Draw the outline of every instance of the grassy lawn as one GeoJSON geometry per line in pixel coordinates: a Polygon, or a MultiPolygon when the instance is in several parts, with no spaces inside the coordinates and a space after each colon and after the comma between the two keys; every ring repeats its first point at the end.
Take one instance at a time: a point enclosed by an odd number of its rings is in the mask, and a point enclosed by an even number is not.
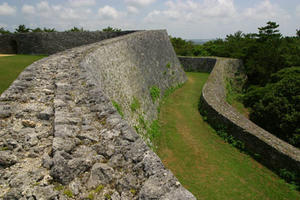
{"type": "Polygon", "coordinates": [[[0,57],[0,94],[7,89],[10,85],[18,76],[23,70],[25,67],[36,61],[46,56],[21,55],[17,55],[15,56],[0,57]]]}
{"type": "Polygon", "coordinates": [[[291,189],[289,185],[272,172],[257,162],[247,155],[240,152],[235,148],[224,142],[207,123],[203,121],[198,111],[198,106],[201,90],[208,77],[207,73],[187,73],[188,77],[187,83],[181,88],[177,90],[167,98],[161,108],[160,113],[161,135],[154,142],[158,145],[157,152],[165,166],[171,170],[185,187],[195,195],[199,199],[227,199],[239,199],[259,200],[300,199],[300,194],[296,191],[291,189]]]}

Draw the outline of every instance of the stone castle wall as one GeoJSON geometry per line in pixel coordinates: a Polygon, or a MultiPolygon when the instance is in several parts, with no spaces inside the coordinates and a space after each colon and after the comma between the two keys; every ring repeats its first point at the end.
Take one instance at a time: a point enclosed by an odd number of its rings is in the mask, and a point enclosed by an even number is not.
{"type": "Polygon", "coordinates": [[[113,101],[117,103],[129,124],[133,127],[149,142],[147,132],[150,127],[153,120],[157,119],[157,109],[159,105],[159,99],[153,100],[149,90],[154,87],[159,89],[159,97],[162,97],[167,89],[174,87],[185,82],[186,78],[185,74],[181,67],[170,42],[165,31],[148,31],[141,34],[137,33],[133,35],[126,36],[126,40],[117,38],[109,41],[95,49],[86,55],[81,64],[89,74],[91,80],[95,81],[95,84],[100,85],[104,93],[113,101]],[[132,105],[137,102],[140,106],[135,110],[132,109],[132,105]]]}
{"type": "Polygon", "coordinates": [[[200,59],[196,57],[178,56],[178,58],[184,69],[184,71],[189,72],[203,72],[210,73],[215,65],[216,61],[216,59],[211,57],[201,57],[201,59],[200,59]]]}
{"type": "Polygon", "coordinates": [[[136,31],[107,32],[93,31],[95,32],[82,31],[84,32],[46,32],[28,33],[8,34],[0,35],[0,53],[27,54],[40,54],[49,55],[68,49],[83,45],[94,43],[103,40],[124,35],[131,33],[136,31]]]}
{"type": "Polygon", "coordinates": [[[185,66],[186,62],[182,62],[184,69],[190,69],[190,66],[194,66],[193,70],[201,69],[200,70],[212,68],[211,73],[202,91],[201,102],[201,112],[206,114],[208,122],[217,129],[225,129],[230,134],[245,144],[246,149],[255,154],[259,157],[259,161],[270,168],[278,172],[281,169],[287,169],[294,172],[299,175],[300,173],[300,150],[287,143],[261,128],[242,115],[234,108],[226,102],[226,80],[233,80],[237,74],[239,74],[243,69],[242,61],[235,59],[215,58],[216,62],[210,62],[210,67],[207,66],[207,58],[189,58],[196,63],[185,66]],[[204,62],[204,66],[200,65],[204,62]],[[202,59],[205,61],[198,61],[202,59]]]}
{"type": "Polygon", "coordinates": [[[168,88],[183,82],[185,77],[174,52],[165,31],[147,31],[134,33],[108,40],[67,50],[50,56],[38,61],[27,67],[13,83],[0,97],[0,199],[102,199],[109,198],[113,200],[130,199],[159,199],[168,200],[195,199],[195,197],[182,186],[170,171],[165,168],[157,155],[147,146],[145,142],[130,125],[132,119],[126,106],[130,105],[133,95],[142,103],[139,112],[145,112],[144,117],[148,119],[155,119],[156,111],[152,113],[151,109],[156,110],[157,102],[150,101],[149,86],[156,85],[162,93],[168,88]],[[112,105],[111,99],[117,100],[124,110],[124,119],[112,105]],[[170,68],[165,69],[166,63],[170,63],[170,68]],[[146,76],[151,76],[154,80],[150,81],[146,76]]]}

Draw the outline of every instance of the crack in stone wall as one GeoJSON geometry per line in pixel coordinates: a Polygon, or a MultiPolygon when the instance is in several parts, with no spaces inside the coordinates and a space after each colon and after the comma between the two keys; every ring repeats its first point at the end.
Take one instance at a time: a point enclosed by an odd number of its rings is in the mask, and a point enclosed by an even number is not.
{"type": "MultiPolygon", "coordinates": [[[[0,198],[29,200],[38,199],[105,199],[110,198],[114,200],[129,199],[162,199],[166,200],[181,199],[195,199],[195,197],[182,186],[170,171],[166,169],[158,157],[128,123],[117,112],[99,84],[90,78],[90,73],[88,68],[82,66],[81,61],[102,46],[109,46],[114,39],[110,41],[105,41],[68,50],[48,57],[38,61],[27,67],[13,83],[0,97],[0,198]]],[[[166,39],[160,31],[135,33],[131,36],[122,36],[118,40],[130,41],[130,38],[145,34],[146,37],[136,37],[147,42],[147,38],[152,33],[162,40],[166,39]]],[[[146,59],[156,59],[150,57],[146,59]]],[[[112,52],[117,49],[111,49],[112,52]]]]}

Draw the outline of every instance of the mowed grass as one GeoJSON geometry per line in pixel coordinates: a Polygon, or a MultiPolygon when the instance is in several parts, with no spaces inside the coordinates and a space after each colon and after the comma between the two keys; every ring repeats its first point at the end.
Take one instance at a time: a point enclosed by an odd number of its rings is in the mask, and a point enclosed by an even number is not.
{"type": "Polygon", "coordinates": [[[36,61],[46,56],[23,55],[16,55],[14,56],[0,57],[0,94],[7,89],[10,85],[18,76],[24,69],[25,67],[36,61]]]}
{"type": "Polygon", "coordinates": [[[204,122],[198,111],[198,104],[202,88],[209,74],[203,73],[187,73],[188,80],[183,87],[177,90],[167,98],[161,107],[160,114],[161,135],[154,141],[157,145],[157,152],[166,167],[170,169],[184,186],[190,191],[199,199],[217,200],[224,199],[274,200],[289,199],[300,199],[300,194],[296,191],[291,189],[289,185],[272,172],[248,156],[223,141],[208,124],[204,122]]]}

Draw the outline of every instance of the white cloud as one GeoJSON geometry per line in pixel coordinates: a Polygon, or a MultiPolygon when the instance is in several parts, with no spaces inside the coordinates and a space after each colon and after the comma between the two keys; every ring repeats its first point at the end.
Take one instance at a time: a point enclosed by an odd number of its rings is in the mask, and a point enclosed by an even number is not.
{"type": "Polygon", "coordinates": [[[126,0],[124,1],[130,5],[132,5],[136,7],[142,7],[147,6],[155,2],[157,0],[126,0]]]}
{"type": "Polygon", "coordinates": [[[119,14],[119,12],[114,8],[108,5],[105,6],[101,8],[100,9],[99,7],[98,14],[101,18],[108,19],[114,19],[118,18],[119,14]]]}
{"type": "Polygon", "coordinates": [[[182,0],[170,0],[165,3],[168,9],[163,10],[150,12],[145,19],[151,21],[155,20],[154,17],[158,19],[171,20],[169,21],[179,20],[187,22],[195,22],[216,19],[225,20],[236,16],[237,12],[233,2],[233,0],[206,0],[202,3],[197,1],[191,0],[184,1],[182,0]]]}
{"type": "Polygon", "coordinates": [[[7,4],[9,3],[4,2],[4,3],[0,5],[0,15],[6,16],[5,15],[9,16],[10,15],[14,15],[16,12],[16,8],[9,5],[7,4]]]}
{"type": "Polygon", "coordinates": [[[92,6],[96,4],[96,1],[94,0],[68,0],[68,3],[73,7],[79,7],[88,6],[92,6]]]}
{"type": "Polygon", "coordinates": [[[22,12],[23,13],[27,15],[30,15],[35,14],[35,10],[34,6],[28,5],[25,4],[25,6],[24,4],[21,10],[22,12]]]}
{"type": "Polygon", "coordinates": [[[136,7],[132,6],[127,6],[127,11],[131,14],[135,14],[139,13],[139,11],[136,7]]]}
{"type": "Polygon", "coordinates": [[[71,8],[63,8],[63,11],[59,14],[61,15],[59,15],[61,19],[67,19],[65,20],[72,19],[80,19],[80,16],[71,8]]]}
{"type": "Polygon", "coordinates": [[[47,1],[42,1],[37,4],[37,9],[41,11],[49,11],[50,9],[50,7],[47,1]]]}
{"type": "Polygon", "coordinates": [[[245,16],[253,19],[260,20],[265,20],[284,19],[289,19],[290,17],[290,15],[284,10],[279,6],[275,4],[272,4],[269,0],[265,0],[263,1],[251,8],[247,8],[244,13],[245,16]]]}
{"type": "Polygon", "coordinates": [[[300,4],[296,6],[296,16],[300,17],[300,4]]]}
{"type": "Polygon", "coordinates": [[[154,22],[155,22],[157,17],[161,15],[161,11],[157,10],[154,10],[152,11],[146,16],[145,21],[153,23],[154,22]]]}

